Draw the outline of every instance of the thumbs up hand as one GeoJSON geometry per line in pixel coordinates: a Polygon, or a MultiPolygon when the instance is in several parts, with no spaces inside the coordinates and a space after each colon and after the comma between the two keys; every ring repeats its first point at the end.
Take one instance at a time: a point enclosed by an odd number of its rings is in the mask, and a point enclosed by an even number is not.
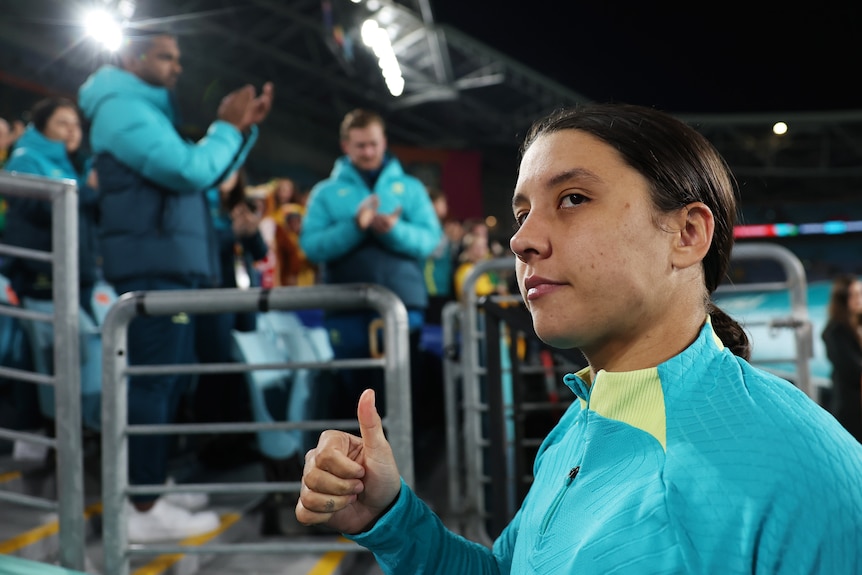
{"type": "Polygon", "coordinates": [[[298,521],[306,525],[323,524],[345,533],[357,533],[368,530],[397,497],[400,490],[400,477],[390,445],[384,435],[381,419],[375,407],[375,392],[369,389],[360,396],[358,411],[360,437],[345,432],[329,430],[323,432],[316,448],[310,450],[306,456],[301,489],[295,512],[298,521]]]}

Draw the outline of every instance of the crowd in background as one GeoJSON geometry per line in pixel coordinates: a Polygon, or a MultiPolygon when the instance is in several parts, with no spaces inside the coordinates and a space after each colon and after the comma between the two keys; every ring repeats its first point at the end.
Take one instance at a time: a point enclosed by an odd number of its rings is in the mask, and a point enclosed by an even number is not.
{"type": "MultiPolygon", "coordinates": [[[[156,289],[308,287],[323,283],[339,283],[337,270],[343,254],[328,259],[320,249],[309,256],[301,243],[312,190],[283,175],[273,174],[251,181],[245,162],[234,162],[225,177],[199,194],[202,203],[187,194],[185,179],[169,194],[171,168],[138,160],[140,145],[128,151],[125,163],[93,150],[91,142],[110,139],[102,125],[94,137],[86,106],[62,97],[41,98],[15,122],[0,121],[0,158],[4,172],[74,180],[78,182],[79,285],[82,332],[97,321],[93,308],[94,291],[99,284],[117,293],[156,289]],[[129,200],[154,191],[162,200],[129,200]],[[128,170],[137,161],[143,179],[128,170]],[[158,229],[146,229],[145,221],[156,221],[158,229]]],[[[464,280],[476,263],[507,254],[500,240],[492,239],[483,218],[460,219],[450,216],[445,192],[405,174],[394,156],[386,151],[382,117],[359,109],[355,114],[360,124],[341,135],[344,146],[356,131],[377,133],[379,148],[367,166],[359,156],[344,155],[340,170],[357,170],[356,191],[367,199],[358,210],[369,213],[367,238],[357,237],[350,258],[368,248],[376,251],[367,264],[347,263],[353,281],[389,284],[409,307],[415,430],[433,427],[437,433],[443,420],[441,350],[422,349],[423,332],[440,326],[442,306],[463,299],[464,280]],[[413,262],[380,271],[385,260],[413,262]],[[393,248],[385,246],[391,233],[401,233],[393,248]],[[390,193],[399,207],[384,206],[390,193]],[[415,274],[416,282],[407,285],[404,274],[415,274]]],[[[131,382],[129,419],[144,423],[163,421],[230,422],[252,418],[247,382],[241,373],[212,373],[191,378],[175,377],[161,387],[131,382]]],[[[129,363],[216,363],[235,360],[232,332],[257,330],[257,313],[219,313],[187,318],[148,318],[129,334],[129,363]]],[[[140,542],[212,530],[217,518],[199,510],[207,505],[206,495],[182,493],[172,497],[134,499],[129,537],[140,542]]],[[[9,196],[0,205],[0,243],[51,252],[51,205],[44,201],[9,196]]],[[[51,263],[7,256],[0,261],[0,277],[8,281],[6,293],[11,305],[50,306],[53,296],[51,263]]],[[[368,335],[372,315],[330,314],[323,319],[337,357],[364,356],[373,347],[368,335]],[[345,332],[353,318],[360,323],[345,332]]],[[[52,331],[47,331],[43,349],[35,350],[17,320],[3,316],[0,327],[11,337],[0,338],[0,365],[34,369],[39,352],[50,354],[52,331]]],[[[255,457],[254,434],[204,437],[197,454],[203,464],[219,468],[255,457]]],[[[134,483],[161,483],[165,474],[165,444],[136,444],[131,438],[130,474],[134,483]]],[[[15,428],[52,427],[53,421],[30,396],[34,386],[16,382],[3,388],[14,390],[15,428]]],[[[352,388],[346,387],[351,372],[343,370],[329,396],[328,417],[352,417],[360,390],[382,383],[362,375],[352,388]]],[[[287,462],[263,457],[269,480],[297,480],[301,465],[298,453],[287,462]]],[[[493,272],[483,275],[475,285],[477,295],[509,293],[511,279],[493,272]]],[[[332,225],[319,209],[314,217],[327,234],[332,225]]],[[[415,437],[428,450],[440,437],[415,437]]],[[[164,77],[149,80],[168,83],[176,79],[169,70],[164,77]]],[[[278,525],[265,520],[265,531],[278,532],[278,525]]]]}
{"type": "MultiPolygon", "coordinates": [[[[240,216],[229,213],[240,203],[247,205],[254,217],[256,231],[260,233],[266,245],[266,253],[261,257],[255,257],[238,241],[231,246],[236,256],[228,271],[236,276],[237,287],[310,286],[319,281],[318,266],[308,259],[298,242],[310,190],[292,178],[275,174],[252,183],[245,169],[221,185],[222,197],[218,202],[210,198],[211,216],[218,230],[240,216]]],[[[428,292],[438,309],[445,302],[461,300],[463,281],[473,264],[483,260],[509,255],[503,239],[491,237],[489,227],[481,217],[457,218],[449,214],[447,197],[443,190],[429,185],[428,190],[444,232],[438,247],[425,263],[428,292]]],[[[15,143],[25,133],[27,124],[22,120],[8,121],[0,117],[0,168],[4,167],[14,152],[15,143]]],[[[475,285],[478,295],[510,293],[509,279],[488,274],[475,285]]],[[[0,197],[0,242],[4,238],[8,199],[0,197]]],[[[78,155],[80,161],[86,161],[86,139],[72,152],[78,155]]],[[[34,103],[43,105],[63,99],[48,98],[34,103]]],[[[26,110],[20,115],[29,122],[33,110],[26,110]]],[[[439,313],[430,312],[434,323],[439,323],[439,313]]],[[[69,101],[69,106],[79,114],[75,105],[69,101]]]]}
{"type": "MultiPolygon", "coordinates": [[[[112,284],[117,293],[161,289],[309,287],[325,283],[375,282],[393,290],[408,310],[414,421],[429,427],[442,422],[441,381],[428,381],[432,370],[420,345],[427,326],[439,326],[444,305],[463,300],[470,271],[483,261],[511,255],[482,218],[457,219],[449,213],[447,191],[418,180],[387,151],[383,118],[360,108],[345,115],[339,136],[344,155],[336,159],[332,174],[309,189],[281,173],[259,175],[251,182],[245,160],[256,139],[256,126],[266,118],[273,97],[271,84],[258,95],[244,88],[226,96],[204,143],[185,141],[175,133],[169,92],[181,71],[176,38],[161,34],[137,47],[141,52],[121,66],[100,69],[82,87],[79,102],[53,97],[41,99],[17,121],[0,120],[0,161],[7,172],[78,181],[79,279],[81,313],[96,322],[91,301],[96,284],[112,284]],[[117,85],[135,97],[104,105],[95,91],[111,94],[117,85]],[[140,142],[159,142],[169,133],[174,152],[155,151],[140,142]],[[132,120],[138,114],[154,114],[142,101],[158,110],[148,122],[132,120]],[[124,128],[135,138],[116,136],[124,128]]],[[[129,332],[129,364],[231,361],[233,331],[256,331],[257,314],[220,313],[197,318],[143,318],[129,332]]],[[[186,379],[178,376],[159,384],[131,382],[129,423],[167,423],[177,419],[179,395],[187,394],[191,419],[201,422],[240,421],[250,417],[245,379],[237,373],[202,375],[190,394],[185,392],[186,379]]],[[[832,362],[850,376],[835,377],[835,389],[847,388],[833,407],[859,439],[860,341],[857,310],[850,321],[835,314],[825,337],[832,362]],[[838,356],[841,344],[854,355],[838,356]]],[[[210,531],[219,520],[213,515],[166,509],[168,497],[133,499],[131,539],[143,542],[210,531]],[[164,515],[157,524],[150,521],[158,512],[164,515]]],[[[51,207],[37,199],[8,197],[0,205],[0,242],[24,248],[51,251],[51,207]]],[[[370,329],[375,314],[343,312],[325,314],[321,321],[329,333],[335,359],[368,357],[376,337],[370,329]]],[[[9,281],[10,303],[49,302],[53,296],[50,264],[9,256],[0,263],[0,274],[9,281]]],[[[159,484],[165,480],[165,445],[132,438],[130,464],[132,483],[159,484]]],[[[381,381],[351,380],[350,370],[343,370],[328,416],[351,418],[362,390],[372,386],[382,395],[381,381]]],[[[516,294],[511,275],[488,271],[473,284],[477,296],[516,294]]],[[[0,364],[21,360],[21,338],[0,338],[0,364]]],[[[302,465],[299,452],[287,472],[283,461],[271,462],[273,481],[295,479],[302,465]]],[[[238,446],[218,443],[201,446],[200,455],[231,453],[238,446]]],[[[169,503],[192,512],[206,505],[205,499],[184,498],[169,503]]],[[[3,320],[4,329],[14,329],[14,320],[3,320]]],[[[846,288],[839,298],[846,305],[846,288]]],[[[413,437],[422,449],[422,436],[413,437]]]]}
{"type": "MultiPolygon", "coordinates": [[[[276,174],[252,183],[244,167],[207,194],[214,233],[212,238],[220,261],[218,277],[212,278],[213,287],[245,287],[312,286],[321,281],[318,264],[309,259],[299,243],[310,191],[292,178],[276,174]]],[[[99,219],[93,208],[98,182],[83,134],[86,125],[75,103],[62,98],[41,98],[17,120],[0,119],[0,167],[7,171],[73,178],[80,182],[81,309],[91,313],[90,297],[95,283],[103,280],[95,229],[99,219]],[[51,120],[78,123],[66,135],[48,124],[51,120]],[[33,161],[33,148],[53,159],[55,164],[33,161]]],[[[481,261],[509,255],[501,241],[490,236],[489,227],[482,218],[459,219],[451,216],[445,191],[433,186],[426,187],[443,233],[437,246],[424,263],[424,276],[429,302],[425,319],[431,325],[441,324],[441,310],[447,302],[463,300],[463,283],[473,266],[481,261]]],[[[847,274],[836,277],[829,324],[823,337],[835,371],[830,407],[838,414],[852,408],[851,414],[840,419],[859,437],[859,414],[857,377],[845,372],[858,373],[862,366],[857,328],[841,330],[840,325],[857,325],[856,315],[847,312],[847,290],[855,285],[847,274]],[[840,400],[852,391],[849,401],[840,400]]],[[[50,278],[45,278],[46,264],[35,264],[21,274],[21,262],[6,257],[1,271],[11,282],[10,293],[20,297],[50,298],[50,278]]],[[[491,272],[480,277],[474,285],[477,295],[512,293],[511,279],[491,272]]],[[[0,241],[18,242],[24,220],[7,221],[10,199],[0,197],[0,241]]],[[[50,212],[41,216],[42,226],[22,231],[26,235],[39,238],[31,247],[50,249],[50,212]]],[[[230,400],[214,407],[211,397],[194,399],[203,419],[218,418],[225,405],[238,405],[230,400]]],[[[253,314],[229,319],[226,329],[255,330],[253,314]]],[[[37,203],[11,199],[12,215],[45,209],[37,203]]],[[[216,361],[230,353],[223,344],[216,353],[204,361],[216,361]]],[[[235,397],[239,382],[226,397],[235,397]]],[[[11,350],[0,352],[7,362],[11,350]]]]}

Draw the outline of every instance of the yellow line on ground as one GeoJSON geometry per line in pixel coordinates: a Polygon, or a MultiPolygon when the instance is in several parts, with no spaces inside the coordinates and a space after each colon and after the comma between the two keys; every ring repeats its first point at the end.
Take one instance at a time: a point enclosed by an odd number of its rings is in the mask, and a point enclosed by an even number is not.
{"type": "Polygon", "coordinates": [[[12,480],[20,479],[22,475],[20,471],[14,471],[10,472],[0,474],[0,483],[4,483],[14,481],[12,480]]]}
{"type": "MultiPolygon", "coordinates": [[[[59,521],[55,519],[47,523],[5,541],[0,541],[0,554],[10,554],[35,543],[43,539],[57,534],[59,530],[59,521]]],[[[101,503],[95,503],[86,508],[84,512],[85,519],[89,519],[92,515],[101,513],[102,508],[101,503]]]]}
{"type": "Polygon", "coordinates": [[[59,529],[59,522],[55,520],[0,543],[0,554],[11,554],[40,540],[56,534],[59,529]]]}
{"type": "Polygon", "coordinates": [[[331,575],[338,567],[345,556],[347,552],[327,552],[308,573],[307,575],[331,575]]]}
{"type": "MultiPolygon", "coordinates": [[[[178,553],[176,554],[167,554],[158,556],[150,562],[134,571],[132,575],[160,575],[182,559],[185,555],[178,553]]],[[[239,520],[241,514],[233,513],[229,513],[221,516],[221,523],[219,528],[211,532],[201,535],[187,538],[180,542],[181,545],[196,546],[202,545],[226,531],[228,528],[239,520]]]]}
{"type": "MultiPolygon", "coordinates": [[[[306,575],[331,575],[338,567],[346,555],[346,552],[340,551],[332,551],[326,553],[306,575]]],[[[338,541],[343,542],[349,542],[349,540],[341,536],[338,541]]]]}

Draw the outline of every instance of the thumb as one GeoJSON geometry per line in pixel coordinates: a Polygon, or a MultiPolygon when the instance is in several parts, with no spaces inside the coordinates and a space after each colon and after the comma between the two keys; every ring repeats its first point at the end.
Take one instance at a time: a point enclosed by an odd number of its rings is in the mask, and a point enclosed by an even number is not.
{"type": "Polygon", "coordinates": [[[376,395],[374,389],[366,389],[362,394],[359,400],[357,412],[359,424],[360,434],[366,447],[371,450],[375,450],[388,444],[383,431],[382,421],[375,405],[376,395]]]}
{"type": "Polygon", "coordinates": [[[261,96],[264,96],[268,98],[272,98],[274,94],[274,86],[272,82],[267,82],[262,86],[261,96]]]}

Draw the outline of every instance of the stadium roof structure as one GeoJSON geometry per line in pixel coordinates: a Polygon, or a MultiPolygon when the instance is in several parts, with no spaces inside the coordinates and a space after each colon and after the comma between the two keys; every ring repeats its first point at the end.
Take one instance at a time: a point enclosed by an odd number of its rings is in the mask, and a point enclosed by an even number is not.
{"type": "MultiPolygon", "coordinates": [[[[577,77],[565,87],[458,30],[434,22],[432,0],[242,0],[93,0],[89,2],[61,0],[31,0],[7,3],[0,21],[0,86],[31,92],[74,94],[85,77],[107,58],[84,35],[82,12],[87,5],[136,6],[128,32],[140,29],[170,29],[180,38],[184,70],[177,92],[187,124],[206,127],[224,94],[245,82],[259,86],[271,79],[276,85],[276,104],[267,126],[294,142],[283,149],[318,171],[327,170],[337,149],[337,126],[345,111],[361,105],[378,109],[386,118],[391,142],[411,146],[482,151],[486,173],[499,170],[502,179],[514,179],[518,146],[530,122],[559,107],[588,102],[589,98],[577,92],[577,77]],[[403,80],[403,93],[392,95],[381,72],[378,56],[362,42],[362,23],[370,19],[385,28],[403,80]]],[[[842,112],[815,112],[680,116],[703,132],[721,151],[739,179],[744,201],[765,202],[853,198],[862,183],[862,109],[842,112]],[[781,137],[771,131],[775,121],[787,122],[789,132],[781,137]]]]}

